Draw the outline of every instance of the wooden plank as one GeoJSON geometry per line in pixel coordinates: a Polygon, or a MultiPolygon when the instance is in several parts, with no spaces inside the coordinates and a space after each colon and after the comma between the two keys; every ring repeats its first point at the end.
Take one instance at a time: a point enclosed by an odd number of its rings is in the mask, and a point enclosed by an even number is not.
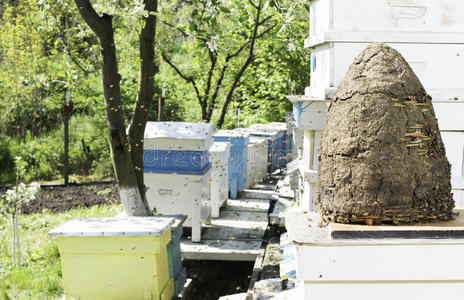
{"type": "Polygon", "coordinates": [[[260,212],[264,212],[266,213],[269,209],[270,204],[269,201],[264,201],[260,199],[230,199],[228,200],[227,200],[226,204],[223,208],[224,211],[228,210],[243,211],[260,212]]]}
{"type": "Polygon", "coordinates": [[[244,198],[263,199],[272,200],[276,198],[277,194],[275,191],[263,190],[256,190],[250,189],[246,189],[242,192],[241,196],[243,196],[240,198],[244,198]]]}
{"type": "Polygon", "coordinates": [[[255,283],[258,281],[262,270],[262,266],[266,249],[267,244],[267,240],[263,240],[260,244],[260,248],[257,255],[250,280],[247,292],[246,300],[253,300],[253,292],[255,283]]]}
{"type": "Polygon", "coordinates": [[[223,296],[222,296],[217,300],[245,300],[246,298],[246,293],[238,293],[240,294],[235,294],[223,296]]]}
{"type": "Polygon", "coordinates": [[[183,259],[202,260],[216,260],[239,261],[255,261],[257,255],[258,255],[261,243],[261,240],[257,241],[248,241],[204,240],[200,243],[196,243],[186,240],[181,240],[181,250],[183,259]]]}
{"type": "Polygon", "coordinates": [[[260,241],[264,234],[264,229],[260,227],[254,228],[239,228],[224,226],[211,226],[213,227],[204,228],[204,231],[201,237],[206,240],[228,240],[235,241],[233,240],[242,241],[260,241]]]}
{"type": "Polygon", "coordinates": [[[437,238],[464,238],[464,209],[460,209],[455,209],[455,212],[458,213],[455,220],[443,222],[425,223],[421,223],[412,225],[390,226],[386,225],[374,226],[351,224],[345,224],[331,223],[329,226],[330,236],[335,239],[355,239],[372,238],[377,239],[400,238],[404,239],[437,238]]]}
{"type": "Polygon", "coordinates": [[[192,280],[191,278],[187,278],[185,283],[179,295],[173,297],[175,298],[172,299],[179,299],[177,300],[185,299],[189,299],[190,297],[190,293],[193,287],[192,280]]]}
{"type": "Polygon", "coordinates": [[[285,225],[285,212],[287,208],[296,203],[293,201],[283,198],[279,198],[276,202],[272,212],[269,214],[269,218],[270,224],[274,225],[278,225],[280,227],[284,227],[285,225]]]}
{"type": "Polygon", "coordinates": [[[258,183],[252,186],[252,189],[261,190],[265,190],[274,191],[276,189],[276,185],[272,183],[268,183],[264,182],[262,183],[258,183]]]}
{"type": "Polygon", "coordinates": [[[219,226],[226,226],[238,228],[255,228],[259,227],[262,228],[266,228],[268,223],[267,213],[254,212],[242,211],[221,211],[221,215],[220,218],[212,220],[212,225],[219,226]]]}
{"type": "Polygon", "coordinates": [[[290,198],[288,199],[293,199],[295,195],[295,193],[290,184],[286,185],[283,185],[279,190],[279,196],[281,197],[290,198]]]}
{"type": "Polygon", "coordinates": [[[448,299],[461,299],[464,292],[464,281],[452,282],[432,281],[434,282],[413,282],[409,281],[403,282],[394,281],[382,282],[343,282],[321,283],[304,282],[304,297],[292,298],[287,299],[302,299],[306,300],[317,299],[336,300],[345,299],[368,300],[390,300],[394,299],[407,300],[425,300],[448,299]]]}
{"type": "Polygon", "coordinates": [[[457,280],[464,281],[464,244],[461,239],[459,243],[451,239],[445,244],[427,244],[427,240],[420,244],[407,244],[408,240],[396,240],[396,244],[368,244],[358,239],[358,245],[334,245],[328,246],[320,244],[297,246],[296,260],[297,264],[297,276],[299,280],[320,282],[335,281],[451,281],[457,280]]]}

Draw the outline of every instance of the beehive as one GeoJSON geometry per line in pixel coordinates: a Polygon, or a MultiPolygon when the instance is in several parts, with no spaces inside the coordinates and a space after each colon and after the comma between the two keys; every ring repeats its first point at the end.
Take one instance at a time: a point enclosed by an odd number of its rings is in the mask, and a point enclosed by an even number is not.
{"type": "Polygon", "coordinates": [[[268,139],[264,137],[250,137],[250,143],[248,146],[248,164],[247,168],[248,172],[247,183],[247,187],[251,187],[256,184],[263,181],[267,178],[268,172],[267,174],[268,139]]]}
{"type": "Polygon", "coordinates": [[[144,180],[147,187],[147,198],[150,208],[158,213],[171,215],[183,214],[188,216],[184,226],[192,226],[192,241],[201,241],[201,225],[210,217],[210,193],[211,167],[208,150],[213,143],[213,135],[216,130],[214,124],[177,122],[148,122],[145,132],[144,141],[144,180]]]}
{"type": "Polygon", "coordinates": [[[210,159],[212,164],[213,172],[212,170],[211,189],[211,216],[214,218],[219,217],[219,211],[221,206],[227,201],[229,192],[228,185],[228,165],[230,154],[230,148],[231,144],[227,142],[215,142],[209,150],[210,154],[210,159]]]}
{"type": "Polygon", "coordinates": [[[171,299],[174,294],[174,281],[169,275],[169,271],[167,245],[171,238],[171,231],[170,227],[175,221],[171,218],[145,217],[119,217],[113,218],[74,219],[49,232],[49,235],[58,237],[58,248],[60,252],[65,299],[171,299]]]}
{"type": "Polygon", "coordinates": [[[272,173],[278,169],[282,168],[285,163],[285,149],[283,149],[284,131],[270,127],[265,124],[254,124],[249,127],[251,137],[252,136],[257,137],[266,137],[268,140],[268,173],[272,173]]]}
{"type": "MultiPolygon", "coordinates": [[[[460,75],[464,66],[464,3],[456,0],[440,0],[434,1],[422,0],[400,1],[360,0],[351,1],[339,0],[312,0],[310,11],[310,36],[305,42],[305,46],[311,48],[311,78],[310,85],[305,92],[306,97],[320,99],[331,99],[354,58],[371,42],[383,42],[400,52],[416,74],[428,93],[433,99],[433,103],[445,146],[448,159],[452,166],[452,186],[456,205],[460,206],[464,205],[464,169],[463,164],[464,134],[462,118],[464,111],[464,89],[460,75]]],[[[297,124],[301,123],[296,115],[297,124]]],[[[298,107],[294,105],[294,110],[298,111],[298,107]]],[[[303,111],[302,120],[306,117],[303,111]]]]}
{"type": "Polygon", "coordinates": [[[229,193],[231,198],[236,198],[239,192],[243,191],[245,188],[247,180],[247,168],[248,146],[250,135],[247,130],[239,129],[233,130],[221,130],[216,133],[214,137],[214,142],[227,142],[231,143],[228,171],[229,179],[229,193]]]}

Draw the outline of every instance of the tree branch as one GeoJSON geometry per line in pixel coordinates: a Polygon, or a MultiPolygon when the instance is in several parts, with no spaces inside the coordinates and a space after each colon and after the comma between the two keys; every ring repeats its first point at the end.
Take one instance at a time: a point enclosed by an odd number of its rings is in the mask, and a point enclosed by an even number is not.
{"type": "Polygon", "coordinates": [[[176,26],[163,20],[161,20],[161,24],[162,23],[172,28],[177,30],[185,37],[189,37],[189,36],[185,31],[180,28],[179,28],[176,26]]]}
{"type": "MultiPolygon", "coordinates": [[[[258,29],[260,25],[261,0],[258,5],[252,34],[250,40],[250,44],[249,53],[245,61],[240,69],[235,76],[232,84],[227,94],[221,113],[219,120],[217,122],[217,127],[221,128],[223,124],[227,110],[229,104],[240,80],[243,74],[254,58],[254,47],[256,39],[258,35],[258,29]]],[[[252,5],[254,4],[250,2],[252,5]]]]}
{"type": "Polygon", "coordinates": [[[220,74],[220,76],[217,81],[215,87],[210,103],[207,114],[207,120],[211,120],[212,115],[219,91],[222,85],[222,82],[226,71],[228,67],[228,63],[227,59],[225,64],[224,64],[220,74]]]}
{"type": "Polygon", "coordinates": [[[191,83],[196,93],[197,98],[199,101],[199,102],[201,106],[201,101],[202,97],[201,97],[195,81],[193,78],[194,77],[184,75],[169,59],[164,53],[162,53],[162,57],[165,62],[182,78],[186,81],[191,83]]]}
{"type": "Polygon", "coordinates": [[[206,42],[207,40],[204,38],[196,36],[190,35],[187,33],[182,29],[174,25],[163,20],[161,20],[161,24],[162,23],[174,29],[175,29],[181,33],[184,38],[193,37],[199,40],[206,42]]]}
{"type": "MultiPolygon", "coordinates": [[[[129,128],[129,141],[131,149],[131,157],[133,162],[138,185],[142,199],[147,208],[149,207],[145,194],[146,190],[143,179],[143,138],[146,125],[154,94],[154,77],[158,70],[155,60],[155,53],[154,48],[155,44],[156,24],[156,15],[150,14],[145,19],[145,24],[141,31],[139,51],[140,58],[139,81],[139,88],[137,94],[136,104],[129,128]]],[[[157,12],[158,0],[144,0],[145,5],[144,9],[149,12],[157,12]]]]}
{"type": "Polygon", "coordinates": [[[103,17],[100,17],[96,12],[90,3],[89,0],[74,0],[75,3],[79,10],[81,14],[81,15],[89,26],[96,34],[100,39],[105,36],[104,32],[104,28],[105,26],[102,18],[106,16],[109,17],[108,15],[103,15],[103,17]]]}
{"type": "MultiPolygon", "coordinates": [[[[237,51],[232,54],[228,55],[227,58],[229,60],[241,53],[241,51],[243,51],[250,43],[251,39],[248,39],[237,51]]],[[[271,30],[278,24],[276,22],[275,24],[261,33],[256,36],[256,39],[258,39],[271,30]]],[[[266,22],[272,18],[272,16],[269,16],[260,22],[258,26],[260,26],[266,23],[266,22]]]]}
{"type": "Polygon", "coordinates": [[[250,4],[251,5],[256,9],[258,10],[261,8],[259,6],[255,4],[252,0],[248,0],[248,1],[250,4]]]}
{"type": "Polygon", "coordinates": [[[273,17],[271,16],[273,15],[269,16],[265,18],[261,21],[260,21],[258,26],[262,26],[264,24],[273,17]]]}
{"type": "Polygon", "coordinates": [[[210,58],[211,64],[210,68],[208,72],[207,82],[203,100],[202,107],[202,119],[207,122],[211,121],[207,118],[207,109],[208,101],[210,93],[212,79],[217,60],[217,57],[214,52],[210,51],[208,51],[209,56],[210,58]]]}

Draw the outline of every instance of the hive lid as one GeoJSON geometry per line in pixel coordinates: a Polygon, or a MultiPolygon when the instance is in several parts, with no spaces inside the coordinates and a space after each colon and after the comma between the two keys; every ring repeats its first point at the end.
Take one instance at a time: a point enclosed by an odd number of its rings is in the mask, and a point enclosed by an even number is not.
{"type": "Polygon", "coordinates": [[[154,139],[159,138],[182,139],[192,139],[203,140],[212,137],[216,130],[215,125],[210,123],[202,123],[180,122],[147,122],[146,129],[145,128],[144,138],[149,138],[154,139]]]}
{"type": "Polygon", "coordinates": [[[170,226],[172,229],[176,229],[181,228],[187,217],[186,215],[161,215],[156,217],[160,218],[173,219],[174,219],[172,225],[170,226]]]}
{"type": "Polygon", "coordinates": [[[209,151],[212,152],[227,152],[230,147],[231,147],[231,143],[227,142],[214,142],[212,146],[210,147],[209,151]]]}
{"type": "Polygon", "coordinates": [[[254,136],[250,137],[250,144],[256,144],[267,143],[268,139],[268,137],[260,136],[254,136]]]}
{"type": "MultiPolygon", "coordinates": [[[[283,122],[272,122],[268,124],[269,126],[270,127],[280,130],[286,131],[287,129],[287,123],[283,122]]],[[[293,118],[293,117],[294,116],[290,117],[293,118]]]]}
{"type": "Polygon", "coordinates": [[[246,129],[240,128],[236,129],[230,130],[219,130],[215,135],[215,137],[248,137],[250,136],[250,132],[246,129]]]}
{"type": "Polygon", "coordinates": [[[85,236],[89,237],[96,236],[160,236],[174,224],[174,218],[162,217],[114,217],[110,218],[97,218],[73,219],[48,232],[50,236],[85,236]]]}
{"type": "Polygon", "coordinates": [[[274,122],[266,124],[253,124],[248,128],[254,132],[258,131],[261,132],[266,132],[273,133],[279,131],[286,131],[287,129],[286,123],[274,122]]]}

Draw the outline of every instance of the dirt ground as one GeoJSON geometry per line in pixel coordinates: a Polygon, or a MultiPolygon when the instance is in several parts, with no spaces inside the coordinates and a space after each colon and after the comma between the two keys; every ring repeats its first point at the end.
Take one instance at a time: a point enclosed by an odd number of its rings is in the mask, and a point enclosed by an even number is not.
{"type": "MultiPolygon", "coordinates": [[[[38,197],[30,202],[23,208],[22,212],[26,214],[35,213],[40,213],[45,209],[46,209],[52,212],[62,212],[73,208],[82,207],[89,207],[95,205],[114,203],[119,203],[119,197],[114,182],[98,182],[96,183],[74,184],[69,184],[68,186],[58,185],[42,185],[38,197]]],[[[0,196],[6,191],[7,187],[0,187],[0,196]]]]}
{"type": "Polygon", "coordinates": [[[215,300],[222,296],[246,292],[248,287],[249,281],[253,270],[254,262],[220,261],[199,261],[190,260],[182,262],[187,271],[187,277],[192,279],[192,288],[188,296],[188,299],[193,300],[215,300]]]}

